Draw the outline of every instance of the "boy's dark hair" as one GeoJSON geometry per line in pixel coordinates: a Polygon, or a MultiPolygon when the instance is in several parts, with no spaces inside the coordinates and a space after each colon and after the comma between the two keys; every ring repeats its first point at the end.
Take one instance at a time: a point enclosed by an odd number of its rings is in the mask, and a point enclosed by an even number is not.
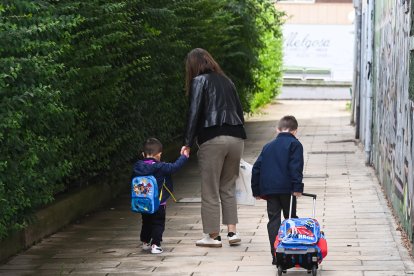
{"type": "Polygon", "coordinates": [[[298,127],[298,123],[295,117],[290,115],[288,115],[281,118],[278,123],[278,129],[281,130],[286,130],[293,131],[297,129],[298,127]]]}
{"type": "Polygon", "coordinates": [[[163,151],[163,146],[161,142],[158,139],[154,138],[149,138],[144,142],[143,147],[143,154],[146,156],[151,155],[155,155],[163,151]]]}

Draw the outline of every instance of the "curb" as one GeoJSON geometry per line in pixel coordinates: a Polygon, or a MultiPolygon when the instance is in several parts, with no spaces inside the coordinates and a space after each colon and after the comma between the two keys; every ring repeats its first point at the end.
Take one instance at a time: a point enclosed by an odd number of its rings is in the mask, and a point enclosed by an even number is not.
{"type": "Polygon", "coordinates": [[[11,233],[8,237],[0,242],[0,262],[4,262],[10,257],[31,246],[38,242],[43,238],[49,236],[78,218],[103,206],[108,203],[114,198],[121,193],[121,191],[126,189],[126,185],[130,176],[130,168],[121,171],[112,178],[116,181],[106,181],[106,183],[97,183],[92,185],[69,193],[56,199],[53,203],[35,212],[32,218],[33,222],[28,225],[25,229],[11,233]]]}

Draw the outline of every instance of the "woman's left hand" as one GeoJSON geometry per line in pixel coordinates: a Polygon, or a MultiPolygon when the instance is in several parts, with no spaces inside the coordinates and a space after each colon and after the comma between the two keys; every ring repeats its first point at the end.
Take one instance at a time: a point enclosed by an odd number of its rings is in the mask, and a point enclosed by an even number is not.
{"type": "Polygon", "coordinates": [[[180,154],[183,155],[184,155],[188,158],[190,154],[190,147],[187,146],[183,146],[181,149],[180,154]]]}

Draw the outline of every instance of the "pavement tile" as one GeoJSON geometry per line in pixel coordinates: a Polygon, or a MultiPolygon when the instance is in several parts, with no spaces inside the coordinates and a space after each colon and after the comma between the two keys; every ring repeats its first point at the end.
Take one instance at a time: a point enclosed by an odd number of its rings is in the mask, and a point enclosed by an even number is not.
{"type": "MultiPolygon", "coordinates": [[[[226,272],[222,272],[219,274],[214,274],[216,273],[209,271],[211,272],[196,272],[191,276],[209,276],[213,275],[228,276],[252,276],[252,272],[248,271],[244,271],[226,272]]],[[[260,275],[263,276],[274,276],[276,275],[276,271],[274,268],[273,271],[271,270],[265,272],[261,271],[260,270],[260,275]]],[[[296,276],[300,274],[293,274],[289,273],[289,276],[296,276]]],[[[301,275],[303,273],[302,271],[301,275]]]]}
{"type": "Polygon", "coordinates": [[[6,264],[1,266],[1,270],[7,271],[14,270],[34,270],[40,266],[42,265],[40,264],[16,264],[14,265],[10,264],[6,264]]]}
{"type": "Polygon", "coordinates": [[[275,266],[269,265],[257,265],[251,264],[253,265],[240,265],[237,271],[244,272],[248,272],[252,273],[253,272],[259,274],[259,273],[262,274],[262,272],[271,272],[275,273],[276,271],[275,266]]]}
{"type": "Polygon", "coordinates": [[[34,276],[32,275],[47,276],[66,275],[70,275],[70,274],[72,270],[52,270],[48,271],[38,270],[20,270],[8,271],[4,271],[0,270],[0,275],[11,276],[34,276]]]}
{"type": "Polygon", "coordinates": [[[319,272],[318,275],[323,276],[365,276],[364,272],[360,271],[361,272],[355,271],[323,271],[323,270],[319,272]]]}
{"type": "Polygon", "coordinates": [[[403,271],[382,271],[376,270],[378,271],[366,271],[364,272],[364,276],[396,276],[413,275],[414,273],[412,270],[411,272],[409,271],[401,272],[403,271]]]}
{"type": "MultiPolygon", "coordinates": [[[[193,275],[193,273],[187,272],[181,272],[175,273],[170,271],[168,272],[147,273],[139,272],[133,272],[131,271],[127,273],[128,274],[121,272],[113,272],[105,274],[108,276],[130,275],[149,276],[157,275],[164,276],[189,276],[193,275]]],[[[82,275],[81,273],[80,275],[82,275]]]]}
{"type": "Polygon", "coordinates": [[[72,271],[71,271],[70,275],[73,276],[80,276],[84,275],[93,276],[105,276],[109,274],[106,272],[99,272],[88,270],[76,269],[72,271]]]}

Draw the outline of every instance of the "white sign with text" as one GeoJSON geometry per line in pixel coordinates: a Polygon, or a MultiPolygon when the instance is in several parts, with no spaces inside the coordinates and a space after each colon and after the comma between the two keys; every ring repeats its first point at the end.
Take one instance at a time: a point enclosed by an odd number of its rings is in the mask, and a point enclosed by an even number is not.
{"type": "Polygon", "coordinates": [[[335,81],[351,81],[353,74],[354,40],[354,25],[290,25],[286,24],[283,29],[284,41],[284,67],[306,67],[328,69],[331,71],[331,78],[335,81]]]}

